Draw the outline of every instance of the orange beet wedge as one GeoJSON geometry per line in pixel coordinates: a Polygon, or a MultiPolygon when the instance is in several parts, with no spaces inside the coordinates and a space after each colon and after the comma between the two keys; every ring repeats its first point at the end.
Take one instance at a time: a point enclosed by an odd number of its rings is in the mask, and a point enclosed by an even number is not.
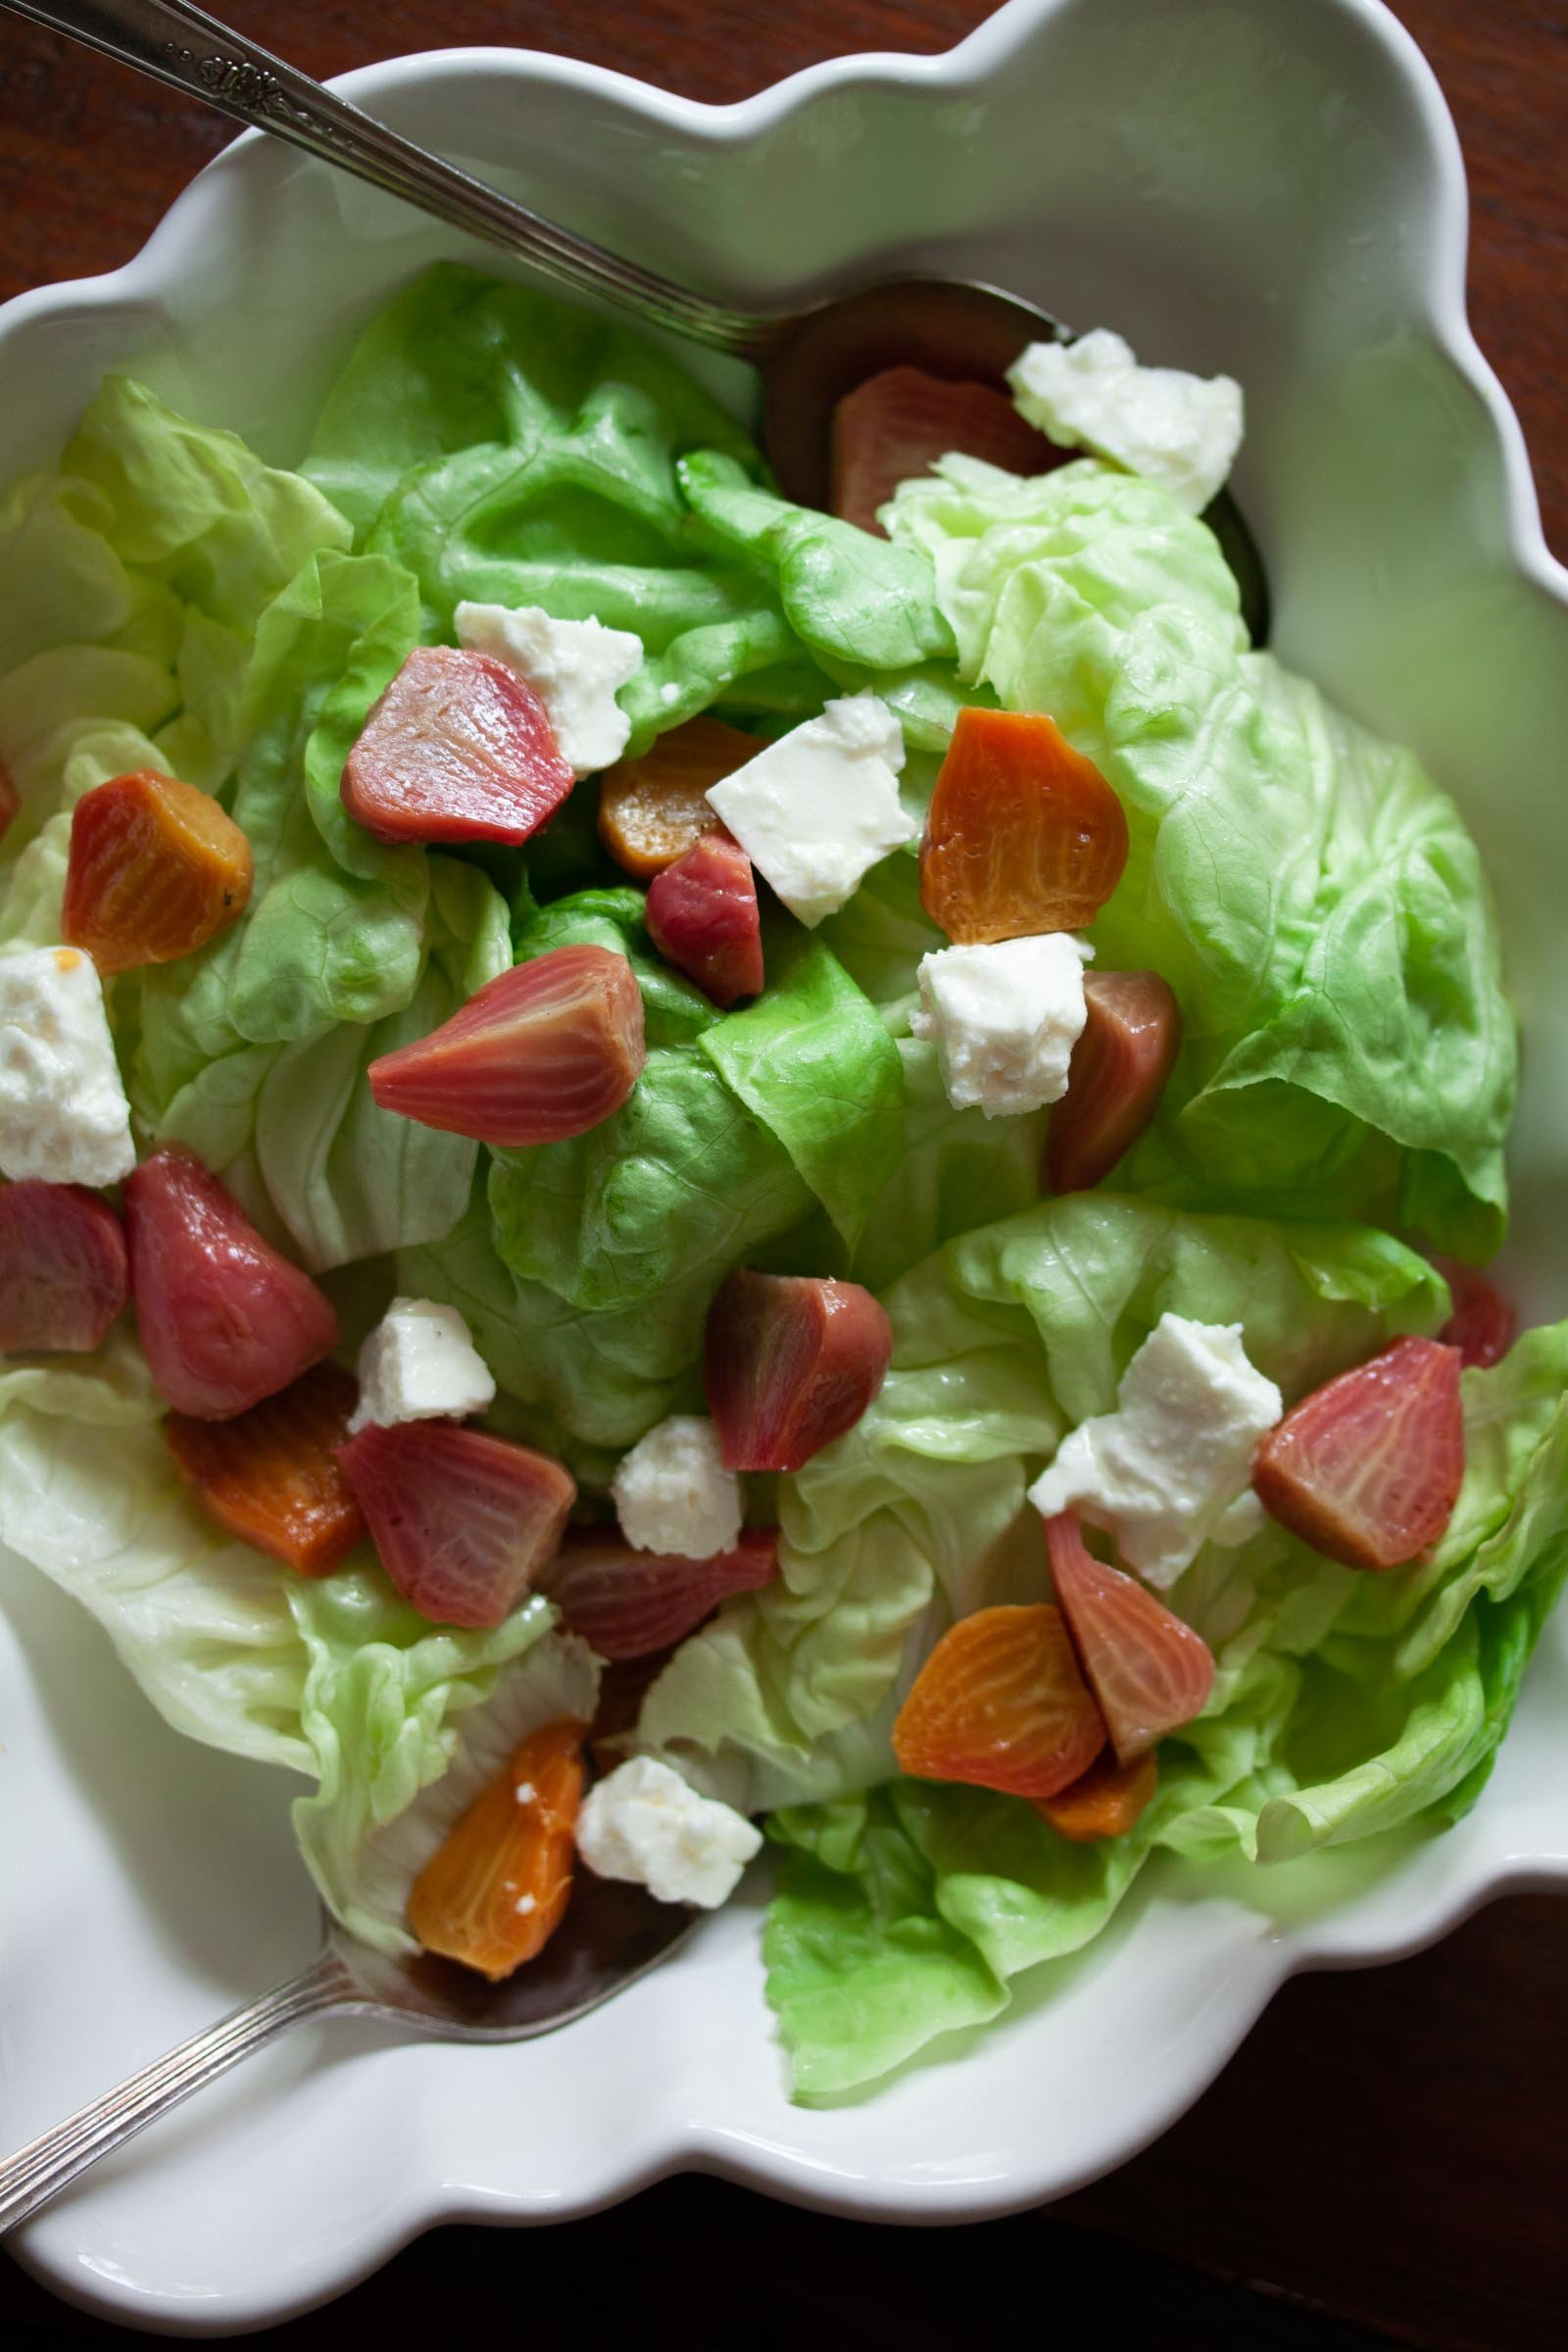
{"type": "Polygon", "coordinates": [[[371,1062],[368,1079],[375,1103],[425,1125],[496,1146],[522,1146],[565,1140],[601,1124],[627,1101],[646,1060],[642,995],[626,957],[595,945],[556,949],[497,977],[429,1036],[371,1062]]]}
{"type": "Polygon", "coordinates": [[[939,457],[956,452],[978,458],[1017,474],[1034,476],[1065,462],[1069,453],[1056,447],[1026,422],[1005,393],[981,381],[949,381],[908,365],[890,368],[867,379],[838,401],[832,417],[832,513],[879,535],[878,512],[902,481],[926,472],[939,457]]]}
{"type": "Polygon", "coordinates": [[[1135,1826],[1157,1790],[1158,1766],[1152,1750],[1125,1767],[1107,1750],[1089,1768],[1088,1773],[1054,1797],[1037,1801],[1037,1809],[1059,1836],[1073,1842],[1091,1842],[1127,1834],[1135,1826]]]}
{"type": "Polygon", "coordinates": [[[971,944],[1082,927],[1093,920],[1121,878],[1128,853],[1128,829],[1120,801],[1093,762],[1071,749],[1050,716],[967,709],[960,713],[930,802],[920,855],[920,894],[927,914],[957,944],[971,944]]]}
{"type": "Polygon", "coordinates": [[[1102,1715],[1118,1763],[1130,1766],[1165,1735],[1198,1717],[1206,1701],[1215,1674],[1214,1658],[1200,1637],[1134,1578],[1094,1558],[1084,1544],[1076,1512],[1067,1511],[1045,1521],[1046,1542],[1056,1595],[1079,1660],[1102,1715]]]}
{"type": "Polygon", "coordinates": [[[1253,1490],[1273,1517],[1310,1546],[1351,1568],[1382,1571],[1410,1562],[1435,1544],[1447,1526],[1462,1483],[1465,1454],[1459,1348],[1423,1338],[1405,1338],[1303,1398],[1261,1442],[1254,1461],[1253,1490]]]}
{"type": "Polygon", "coordinates": [[[571,1890],[574,1830],[583,1790],[582,1742],[586,1726],[564,1717],[533,1733],[515,1749],[505,1768],[466,1809],[416,1882],[408,1907],[408,1925],[421,1945],[498,1982],[537,1954],[562,1921],[571,1890]]]}
{"type": "Polygon", "coordinates": [[[720,821],[705,798],[708,788],[736,771],[765,748],[758,739],[713,718],[702,715],[664,733],[642,757],[614,764],[601,778],[598,823],[600,839],[609,856],[639,880],[649,880],[684,855],[720,821]]]}
{"type": "Polygon", "coordinates": [[[1181,1027],[1176,1000],[1167,983],[1153,971],[1087,973],[1084,984],[1087,1018],[1070,1057],[1066,1095],[1050,1112],[1045,1170],[1052,1191],[1057,1195],[1093,1187],[1106,1177],[1152,1120],[1177,1056],[1181,1027]]]}
{"type": "Polygon", "coordinates": [[[330,1359],[310,1370],[288,1388],[227,1421],[213,1422],[174,1412],[165,1421],[166,1442],[178,1469],[207,1511],[235,1536],[306,1576],[321,1577],[338,1568],[367,1534],[364,1515],[335,1456],[357,1398],[357,1382],[330,1359]]]}
{"type": "Polygon", "coordinates": [[[1079,1779],[1105,1744],[1105,1723],[1080,1672],[1060,1610],[1048,1604],[989,1607],[959,1621],[940,1641],[923,1666],[897,1718],[892,1742],[902,1771],[924,1779],[962,1782],[1038,1800],[1054,1796],[1079,1779]]]}
{"type": "Polygon", "coordinates": [[[64,940],[88,952],[104,974],[174,960],[204,946],[244,912],[252,888],[253,858],[245,834],[211,797],[170,776],[144,770],[113,778],[82,796],[73,814],[62,926],[64,940]]]}

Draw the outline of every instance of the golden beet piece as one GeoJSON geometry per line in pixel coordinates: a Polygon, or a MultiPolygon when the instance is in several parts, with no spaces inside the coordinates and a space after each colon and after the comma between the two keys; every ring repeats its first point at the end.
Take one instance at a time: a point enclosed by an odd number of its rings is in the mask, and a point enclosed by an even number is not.
{"type": "Polygon", "coordinates": [[[182,1476],[209,1514],[237,1537],[307,1577],[326,1576],[342,1564],[367,1535],[365,1516],[336,1456],[358,1397],[358,1383],[330,1358],[315,1366],[284,1389],[227,1420],[214,1421],[172,1411],[165,1424],[166,1443],[182,1476]]]}
{"type": "Polygon", "coordinates": [[[1128,855],[1128,827],[1119,799],[1093,762],[1073,750],[1048,715],[965,709],[960,714],[931,799],[920,854],[920,889],[925,910],[956,944],[986,943],[1047,932],[1079,930],[1092,921],[1119,882],[1128,855]]]}
{"type": "Polygon", "coordinates": [[[1034,1799],[1053,1797],[1079,1779],[1105,1745],[1105,1725],[1078,1665],[1060,1610],[1051,1604],[990,1606],[960,1620],[943,1636],[920,1670],[893,1727],[893,1746],[901,1771],[919,1778],[966,1783],[1034,1799]]]}
{"type": "Polygon", "coordinates": [[[409,1928],[423,1947],[460,1962],[497,1983],[539,1952],[561,1921],[570,1894],[575,1825],[583,1793],[582,1744],[587,1726],[564,1717],[535,1731],[517,1746],[503,1771],[470,1804],[416,1880],[408,1908],[409,1928]]]}
{"type": "Polygon", "coordinates": [[[1125,1767],[1106,1749],[1082,1777],[1054,1797],[1036,1800],[1036,1808],[1056,1833],[1072,1842],[1091,1842],[1127,1834],[1136,1824],[1157,1790],[1158,1771],[1155,1754],[1150,1750],[1125,1767]]]}
{"type": "Polygon", "coordinates": [[[212,798],[189,785],[152,770],[113,778],[84,795],[74,811],[62,927],[65,941],[88,952],[104,974],[176,959],[204,946],[244,911],[252,889],[253,858],[245,834],[212,798]]]}
{"type": "Polygon", "coordinates": [[[680,858],[721,821],[704,797],[708,789],[742,767],[765,747],[758,739],[715,719],[702,715],[664,733],[639,759],[618,762],[601,778],[598,828],[603,847],[617,863],[638,879],[649,880],[680,858]]]}

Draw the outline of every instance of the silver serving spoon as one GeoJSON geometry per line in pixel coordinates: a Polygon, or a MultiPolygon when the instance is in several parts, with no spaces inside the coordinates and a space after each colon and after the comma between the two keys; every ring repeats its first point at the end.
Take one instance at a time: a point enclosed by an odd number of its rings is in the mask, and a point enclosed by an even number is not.
{"type": "MultiPolygon", "coordinates": [[[[854,289],[801,310],[754,313],[721,305],[564,229],[391,130],[185,0],[0,0],[0,8],[44,24],[207,102],[222,114],[282,138],[501,248],[571,291],[596,297],[656,326],[759,366],[763,373],[765,450],[783,492],[804,505],[827,506],[831,417],[838,397],[880,369],[905,362],[945,377],[997,382],[1029,340],[1070,339],[1069,330],[1050,314],[990,286],[967,281],[910,276],[854,289]]],[[[1257,546],[1234,502],[1223,490],[1205,513],[1240,585],[1243,612],[1255,643],[1267,637],[1268,584],[1257,546]]]]}
{"type": "Polygon", "coordinates": [[[579,1868],[565,1920],[537,1958],[498,1984],[428,1953],[405,1962],[375,1952],[329,1920],[321,1952],[301,1974],[191,2038],[0,2163],[0,2234],[24,2222],[86,2170],[287,2028],[302,2021],[333,2014],[375,2018],[439,2039],[495,2043],[528,2039],[582,2018],[656,1967],[691,1935],[701,1915],[685,1907],[659,1904],[643,1888],[602,1880],[579,1868]]]}

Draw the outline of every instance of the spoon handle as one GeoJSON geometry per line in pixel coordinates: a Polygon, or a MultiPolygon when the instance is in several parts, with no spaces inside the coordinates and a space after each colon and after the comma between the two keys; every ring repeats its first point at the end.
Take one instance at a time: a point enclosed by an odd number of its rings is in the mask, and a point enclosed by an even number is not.
{"type": "Polygon", "coordinates": [[[80,2174],[287,2028],[310,2017],[358,2005],[355,1985],[342,1962],[328,1950],[299,1975],[199,2034],[87,2105],[0,2164],[0,2235],[28,2219],[80,2174]]]}
{"type": "Polygon", "coordinates": [[[301,147],[449,223],[495,244],[574,292],[596,295],[653,324],[736,356],[760,357],[776,338],[768,320],[724,307],[564,229],[400,135],[185,0],[0,0],[0,8],[45,25],[201,100],[220,112],[301,147]]]}

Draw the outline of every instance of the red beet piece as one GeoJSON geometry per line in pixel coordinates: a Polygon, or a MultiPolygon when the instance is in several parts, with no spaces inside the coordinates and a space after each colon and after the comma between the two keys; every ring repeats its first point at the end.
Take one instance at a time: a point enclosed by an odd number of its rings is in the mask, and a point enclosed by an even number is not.
{"type": "Polygon", "coordinates": [[[21,795],[4,761],[0,760],[0,839],[4,836],[19,811],[21,795]]]}
{"type": "Polygon", "coordinates": [[[703,1559],[654,1553],[634,1547],[610,1530],[574,1528],[534,1583],[558,1604],[566,1628],[581,1635],[602,1657],[612,1662],[645,1657],[682,1640],[728,1594],[760,1588],[774,1581],[778,1571],[777,1530],[743,1530],[734,1549],[703,1559]]]}
{"type": "Polygon", "coordinates": [[[1036,475],[1064,463],[1068,455],[1026,422],[1005,393],[978,381],[947,381],[909,366],[898,366],[871,377],[836,403],[832,430],[832,511],[839,516],[880,535],[877,514],[901,481],[925,473],[939,457],[955,452],[980,458],[1020,475],[1036,475]]]}
{"type": "Polygon", "coordinates": [[[1046,1541],[1056,1595],[1086,1678],[1101,1708],[1119,1766],[1131,1765],[1167,1733],[1197,1718],[1206,1701],[1216,1670],[1213,1657],[1201,1637],[1132,1577],[1092,1557],[1083,1542],[1077,1513],[1068,1511],[1045,1521],[1046,1541]]]}
{"type": "Polygon", "coordinates": [[[525,842],[555,812],[571,790],[575,778],[560,753],[543,702],[526,682],[490,655],[442,647],[416,647],[369,712],[343,770],[340,797],[354,819],[382,842],[525,842]]]}
{"type": "Polygon", "coordinates": [[[497,1627],[506,1619],[557,1547],[577,1489],[563,1465],[532,1449],[456,1422],[430,1420],[366,1428],[338,1449],[338,1458],[359,1500],[387,1575],[404,1598],[432,1622],[469,1628],[497,1627]]]}
{"type": "Polygon", "coordinates": [[[1451,1316],[1439,1335],[1441,1343],[1459,1348],[1463,1368],[1487,1368],[1498,1362],[1511,1346],[1517,1323],[1516,1310],[1480,1270],[1441,1255],[1433,1260],[1448,1284],[1452,1301],[1451,1316]]]}
{"type": "Polygon", "coordinates": [[[647,895],[646,923],[655,945],[668,963],[693,981],[720,1007],[727,1008],[742,997],[760,994],[765,982],[758,900],[751,860],[727,830],[720,828],[707,834],[652,881],[647,895]]]}
{"type": "Polygon", "coordinates": [[[429,1036],[371,1062],[368,1077],[375,1102],[428,1126],[497,1146],[524,1146],[563,1140],[585,1132],[613,1114],[628,1099],[646,1060],[642,998],[636,979],[624,956],[585,944],[554,950],[497,977],[429,1036]]]}
{"type": "Polygon", "coordinates": [[[1178,1054],[1181,1026],[1177,1002],[1167,983],[1152,970],[1088,974],[1084,982],[1087,1019],[1070,1057],[1066,1095],[1050,1113],[1045,1169],[1052,1192],[1059,1195],[1096,1186],[1109,1173],[1152,1118],[1178,1054]]]}
{"type": "Polygon", "coordinates": [[[334,1348],[339,1334],[335,1311],[316,1284],[261,1237],[223,1185],[191,1153],[177,1147],[158,1151],[132,1173],[123,1190],[131,1283],[144,1353],[155,1385],[176,1410],[203,1419],[228,1419],[292,1383],[334,1348]]]}
{"type": "Polygon", "coordinates": [[[706,1330],[705,1384],[710,1410],[718,1429],[724,1465],[733,1470],[795,1470],[856,1424],[880,1389],[891,1358],[892,1330],[886,1313],[870,1293],[855,1283],[816,1278],[773,1276],[742,1268],[724,1282],[710,1306],[706,1330]]]}
{"type": "Polygon", "coordinates": [[[1306,1396],[1262,1441],[1254,1461],[1253,1488],[1271,1516],[1315,1549],[1350,1567],[1378,1571],[1408,1563],[1437,1542],[1446,1528],[1462,1482],[1465,1449],[1458,1348],[1423,1338],[1405,1338],[1306,1396]]]}
{"type": "Polygon", "coordinates": [[[89,1351],[100,1345],[127,1302],[129,1278],[125,1236],[119,1216],[104,1199],[81,1186],[22,1180],[0,1189],[0,1350],[89,1351]]]}

